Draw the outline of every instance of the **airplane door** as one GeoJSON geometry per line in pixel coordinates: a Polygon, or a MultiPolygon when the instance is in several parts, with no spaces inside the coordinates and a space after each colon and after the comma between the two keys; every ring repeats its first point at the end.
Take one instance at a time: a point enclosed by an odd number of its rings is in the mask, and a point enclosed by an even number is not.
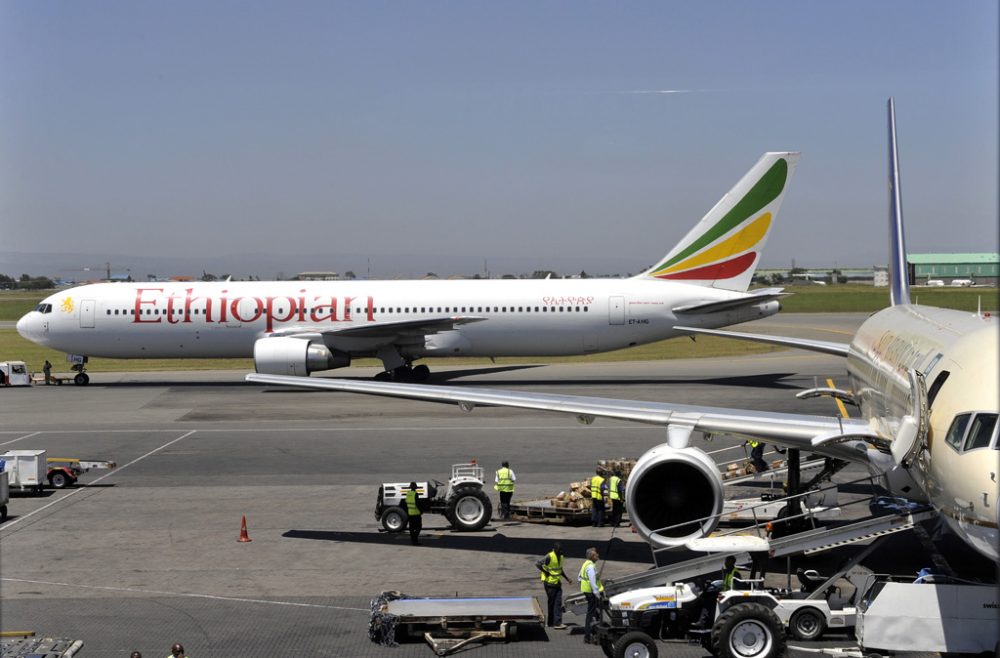
{"type": "Polygon", "coordinates": [[[625,324],[625,301],[623,296],[611,296],[609,299],[609,324],[614,325],[621,325],[625,324]]]}
{"type": "Polygon", "coordinates": [[[80,308],[80,328],[95,328],[95,312],[96,302],[93,300],[82,300],[80,308]]]}

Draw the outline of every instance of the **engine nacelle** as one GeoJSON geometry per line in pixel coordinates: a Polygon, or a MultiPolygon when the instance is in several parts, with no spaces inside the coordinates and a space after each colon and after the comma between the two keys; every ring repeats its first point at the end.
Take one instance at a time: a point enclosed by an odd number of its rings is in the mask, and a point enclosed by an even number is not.
{"type": "Polygon", "coordinates": [[[691,539],[705,536],[715,528],[723,506],[724,496],[722,479],[716,464],[704,451],[692,447],[676,449],[662,443],[643,454],[637,462],[628,479],[626,489],[626,503],[630,519],[638,534],[656,547],[668,547],[679,546],[691,539]],[[714,517],[704,521],[696,521],[710,516],[714,517]]]}
{"type": "Polygon", "coordinates": [[[306,376],[311,372],[349,366],[351,359],[349,354],[337,351],[332,351],[320,342],[313,342],[307,339],[291,337],[270,337],[257,340],[254,345],[254,356],[256,373],[301,376],[306,376]]]}

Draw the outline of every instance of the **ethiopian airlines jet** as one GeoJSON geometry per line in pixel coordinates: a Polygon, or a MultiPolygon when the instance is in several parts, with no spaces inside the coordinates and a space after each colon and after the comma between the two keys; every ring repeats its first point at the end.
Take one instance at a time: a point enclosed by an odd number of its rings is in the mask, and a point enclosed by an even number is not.
{"type": "MultiPolygon", "coordinates": [[[[429,369],[412,363],[423,357],[576,355],[614,350],[680,335],[674,325],[714,328],[770,316],[779,310],[780,289],[747,290],[798,158],[797,152],[766,153],[657,265],[630,279],[405,281],[100,283],[73,288],[49,296],[16,323],[19,333],[30,341],[82,357],[147,358],[253,357],[258,373],[300,376],[349,365],[353,358],[376,357],[385,365],[378,379],[426,380],[429,369]]],[[[81,369],[75,383],[86,384],[89,378],[81,369]]]]}
{"type": "Polygon", "coordinates": [[[870,316],[848,343],[710,330],[705,327],[675,327],[689,333],[706,333],[800,348],[845,357],[851,390],[818,388],[800,392],[797,397],[830,395],[858,408],[860,417],[845,418],[656,402],[450,386],[435,386],[249,374],[248,381],[452,403],[469,412],[477,405],[545,410],[574,415],[582,423],[607,418],[665,426],[666,442],[647,451],[633,467],[626,486],[626,506],[635,531],[656,547],[678,546],[712,533],[721,516],[724,498],[720,471],[708,453],[690,443],[693,433],[736,436],[825,455],[835,473],[837,462],[862,463],[892,495],[929,503],[955,533],[975,550],[995,561],[1000,557],[1000,496],[998,458],[1000,447],[1000,378],[998,372],[1000,329],[993,316],[918,305],[910,302],[900,190],[894,103],[888,100],[889,164],[890,306],[870,316]]]}

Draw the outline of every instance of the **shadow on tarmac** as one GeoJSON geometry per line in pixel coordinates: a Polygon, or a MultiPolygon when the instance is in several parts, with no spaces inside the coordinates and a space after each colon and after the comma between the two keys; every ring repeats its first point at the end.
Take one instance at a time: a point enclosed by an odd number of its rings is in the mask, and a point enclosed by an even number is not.
{"type": "MultiPolygon", "coordinates": [[[[486,535],[486,531],[479,533],[440,531],[425,528],[420,537],[421,546],[431,547],[439,549],[468,550],[483,552],[512,553],[541,557],[552,549],[553,539],[534,537],[510,537],[498,532],[486,535]]],[[[650,550],[645,543],[627,542],[615,537],[610,540],[560,538],[566,557],[582,559],[587,548],[597,547],[602,558],[622,562],[645,563],[652,567],[650,550]]],[[[411,546],[408,532],[390,533],[380,531],[366,532],[351,532],[316,530],[293,530],[286,531],[282,536],[288,538],[348,543],[411,546]]]]}

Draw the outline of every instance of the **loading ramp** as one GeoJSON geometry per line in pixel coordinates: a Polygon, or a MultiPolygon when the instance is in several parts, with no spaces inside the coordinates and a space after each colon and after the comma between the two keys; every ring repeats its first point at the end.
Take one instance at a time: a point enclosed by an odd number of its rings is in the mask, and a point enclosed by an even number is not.
{"type": "MultiPolygon", "coordinates": [[[[813,554],[856,543],[872,541],[888,535],[912,529],[920,522],[933,518],[936,513],[932,508],[911,506],[899,508],[884,515],[870,516],[855,521],[809,528],[803,531],[772,539],[767,538],[767,524],[763,523],[715,535],[720,537],[752,534],[768,541],[768,558],[813,554]]],[[[711,553],[678,562],[659,565],[650,569],[605,581],[605,595],[610,597],[623,592],[641,588],[661,586],[688,580],[721,570],[727,555],[734,555],[739,563],[746,563],[754,557],[746,550],[733,552],[711,553]]],[[[569,608],[581,605],[584,600],[583,594],[564,596],[564,607],[569,608]]],[[[670,553],[674,549],[657,549],[653,551],[656,564],[661,553],[670,553]]],[[[873,504],[875,496],[856,501],[852,504],[873,504]]],[[[798,517],[814,521],[808,512],[798,517]]],[[[787,517],[786,522],[796,517],[787,517]]],[[[797,497],[789,496],[785,500],[797,497]]]]}

